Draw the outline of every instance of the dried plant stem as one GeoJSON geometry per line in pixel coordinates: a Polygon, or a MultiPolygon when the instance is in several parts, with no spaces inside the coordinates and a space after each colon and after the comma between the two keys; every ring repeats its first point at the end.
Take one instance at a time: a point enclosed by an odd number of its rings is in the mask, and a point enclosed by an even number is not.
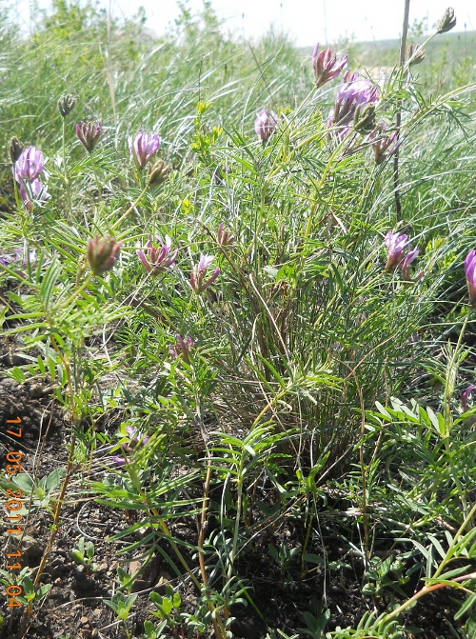
{"type": "MultiPolygon", "coordinates": [[[[394,165],[393,169],[394,181],[394,190],[397,222],[402,221],[401,205],[399,189],[399,148],[398,143],[400,136],[402,102],[399,98],[396,116],[396,136],[397,146],[394,158],[394,165]]],[[[409,18],[410,0],[405,0],[404,16],[401,40],[399,65],[401,73],[400,84],[403,82],[403,69],[405,64],[406,48],[409,18]]]]}

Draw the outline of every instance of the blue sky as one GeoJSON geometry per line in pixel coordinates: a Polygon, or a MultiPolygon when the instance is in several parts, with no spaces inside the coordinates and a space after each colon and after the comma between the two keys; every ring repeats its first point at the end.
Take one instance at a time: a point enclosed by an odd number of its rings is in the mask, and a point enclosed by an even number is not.
{"type": "MultiPolygon", "coordinates": [[[[249,38],[260,36],[273,23],[277,28],[287,31],[298,46],[310,46],[318,42],[333,42],[340,38],[353,36],[358,40],[376,40],[399,37],[402,25],[404,0],[212,0],[212,4],[219,16],[225,20],[225,29],[237,31],[249,38]]],[[[109,9],[118,17],[132,15],[142,4],[148,17],[147,27],[160,34],[179,14],[175,0],[100,0],[99,4],[109,9]]],[[[428,16],[429,26],[437,22],[448,5],[454,8],[457,19],[457,30],[476,30],[476,0],[410,0],[410,23],[428,16]]],[[[36,3],[41,7],[51,6],[49,0],[2,0],[13,7],[13,11],[27,28],[29,8],[36,3]]],[[[202,5],[201,0],[188,0],[188,7],[198,11],[202,5]]]]}

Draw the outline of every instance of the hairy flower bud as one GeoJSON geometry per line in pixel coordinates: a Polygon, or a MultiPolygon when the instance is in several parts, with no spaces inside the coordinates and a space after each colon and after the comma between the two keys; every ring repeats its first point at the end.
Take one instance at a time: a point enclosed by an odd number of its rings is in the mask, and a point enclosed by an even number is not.
{"type": "Polygon", "coordinates": [[[424,48],[418,45],[410,44],[408,47],[408,62],[409,66],[415,66],[422,63],[425,58],[425,52],[424,48]]]}
{"type": "Polygon", "coordinates": [[[100,136],[102,131],[102,127],[101,122],[90,122],[86,123],[82,120],[78,125],[78,122],[75,126],[76,133],[79,139],[88,152],[91,153],[95,147],[100,136]]]}
{"type": "Polygon", "coordinates": [[[99,239],[97,235],[94,239],[90,239],[88,243],[88,248],[87,255],[91,270],[96,275],[100,275],[112,269],[116,261],[116,258],[122,245],[122,242],[118,242],[113,238],[107,236],[99,239]]]}
{"type": "Polygon", "coordinates": [[[381,122],[375,132],[369,137],[373,141],[372,146],[374,153],[374,158],[377,165],[381,164],[389,157],[395,153],[399,145],[398,135],[396,131],[389,135],[386,134],[387,130],[385,123],[381,122]]]}
{"type": "Polygon", "coordinates": [[[9,154],[12,164],[15,164],[19,158],[24,148],[23,143],[14,135],[9,142],[8,150],[9,154]]]}
{"type": "Polygon", "coordinates": [[[167,178],[170,171],[170,167],[165,165],[165,162],[162,160],[157,160],[149,170],[147,180],[148,186],[156,186],[162,184],[167,178]]]}
{"type": "Polygon", "coordinates": [[[369,103],[367,104],[359,104],[355,110],[354,119],[354,129],[358,132],[363,134],[371,132],[375,127],[376,116],[375,113],[375,103],[369,103]]]}
{"type": "Polygon", "coordinates": [[[456,23],[456,18],[454,15],[454,9],[450,7],[445,10],[445,12],[442,17],[437,26],[437,34],[441,34],[449,31],[455,27],[456,23]]]}
{"type": "Polygon", "coordinates": [[[62,94],[59,99],[57,103],[58,109],[62,117],[65,118],[73,109],[75,105],[76,101],[75,97],[71,94],[62,94]]]}

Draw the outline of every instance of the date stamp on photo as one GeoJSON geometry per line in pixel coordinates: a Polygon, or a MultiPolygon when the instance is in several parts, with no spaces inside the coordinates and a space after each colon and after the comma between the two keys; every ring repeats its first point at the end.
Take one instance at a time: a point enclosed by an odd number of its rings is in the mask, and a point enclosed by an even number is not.
{"type": "MultiPolygon", "coordinates": [[[[7,525],[10,526],[6,531],[7,535],[21,534],[23,531],[21,524],[23,517],[19,512],[23,505],[21,499],[24,493],[18,488],[6,488],[6,502],[5,504],[7,525]]],[[[9,477],[7,484],[11,482],[11,477],[22,471],[22,467],[21,462],[24,454],[20,451],[9,451],[6,455],[6,463],[5,471],[9,477]]],[[[22,567],[21,562],[22,554],[21,550],[16,550],[12,552],[6,552],[7,565],[6,566],[7,571],[12,571],[12,582],[16,580],[16,574],[14,571],[20,571],[22,567]]],[[[16,598],[23,594],[23,588],[19,585],[14,584],[6,587],[7,606],[9,608],[21,607],[23,604],[16,598]]],[[[19,439],[22,438],[23,429],[21,425],[22,421],[20,417],[6,420],[6,434],[19,439]]],[[[7,550],[10,548],[7,544],[7,550]]]]}

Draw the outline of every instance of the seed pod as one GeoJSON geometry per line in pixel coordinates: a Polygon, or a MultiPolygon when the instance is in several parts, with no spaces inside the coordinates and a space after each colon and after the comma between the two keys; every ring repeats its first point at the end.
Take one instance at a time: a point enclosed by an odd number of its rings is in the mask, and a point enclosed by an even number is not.
{"type": "Polygon", "coordinates": [[[74,107],[76,102],[75,97],[71,94],[62,94],[59,99],[57,103],[58,109],[62,117],[64,118],[72,111],[74,107]]]}

